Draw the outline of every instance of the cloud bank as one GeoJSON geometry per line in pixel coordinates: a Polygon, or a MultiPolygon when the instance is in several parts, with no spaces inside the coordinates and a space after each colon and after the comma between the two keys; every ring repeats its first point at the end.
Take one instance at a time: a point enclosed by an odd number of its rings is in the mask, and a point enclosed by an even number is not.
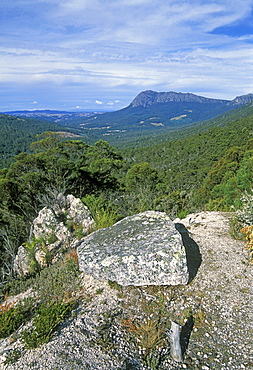
{"type": "Polygon", "coordinates": [[[0,17],[0,84],[1,110],[24,109],[34,106],[34,100],[37,108],[45,108],[70,109],[76,107],[91,109],[99,106],[103,109],[118,109],[129,104],[136,94],[145,89],[151,89],[159,91],[172,91],[193,92],[204,96],[231,99],[236,96],[252,92],[253,60],[252,9],[253,1],[239,0],[234,3],[227,1],[194,0],[190,1],[126,0],[33,0],[16,0],[12,2],[4,0],[0,17]]]}

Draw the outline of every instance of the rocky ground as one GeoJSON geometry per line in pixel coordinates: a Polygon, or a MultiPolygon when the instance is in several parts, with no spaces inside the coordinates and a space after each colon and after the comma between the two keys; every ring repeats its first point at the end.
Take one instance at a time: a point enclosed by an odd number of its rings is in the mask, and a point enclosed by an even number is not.
{"type": "Polygon", "coordinates": [[[178,230],[181,232],[188,254],[191,273],[191,281],[187,286],[169,287],[128,287],[122,288],[116,284],[110,284],[106,281],[100,282],[87,275],[82,274],[82,298],[71,318],[63,324],[48,343],[33,350],[26,350],[19,338],[18,334],[0,341],[0,369],[12,370],[17,369],[93,369],[107,370],[120,369],[200,369],[204,370],[213,369],[222,370],[253,369],[253,305],[252,301],[253,291],[252,279],[253,265],[248,260],[248,254],[244,247],[244,242],[232,239],[229,233],[229,214],[217,212],[203,212],[189,216],[183,220],[176,220],[178,230]],[[176,363],[170,356],[168,337],[171,319],[178,322],[182,327],[181,341],[183,352],[183,363],[176,363]]]}

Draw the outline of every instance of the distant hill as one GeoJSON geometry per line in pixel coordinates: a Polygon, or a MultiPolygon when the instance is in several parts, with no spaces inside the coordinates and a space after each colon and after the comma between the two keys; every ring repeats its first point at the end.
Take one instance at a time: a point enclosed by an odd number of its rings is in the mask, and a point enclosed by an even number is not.
{"type": "Polygon", "coordinates": [[[103,139],[107,141],[115,147],[122,148],[138,148],[147,146],[151,146],[158,143],[170,142],[190,136],[200,132],[208,130],[215,127],[219,127],[228,128],[232,125],[236,126],[237,121],[241,123],[242,120],[247,121],[252,122],[252,131],[253,129],[253,100],[245,104],[221,114],[211,119],[192,123],[182,126],[176,126],[158,127],[157,129],[147,130],[114,130],[110,129],[96,130],[92,130],[94,131],[103,133],[103,139]]]}
{"type": "Polygon", "coordinates": [[[76,120],[89,117],[100,114],[105,112],[92,111],[82,112],[84,111],[76,112],[61,111],[55,110],[34,110],[32,111],[28,110],[24,110],[22,111],[17,111],[5,112],[5,114],[16,116],[24,118],[30,118],[44,120],[69,125],[72,120],[76,120]]]}
{"type": "MultiPolygon", "coordinates": [[[[204,179],[211,170],[213,165],[219,160],[233,147],[241,147],[252,152],[253,138],[253,100],[245,105],[221,115],[214,119],[190,125],[184,128],[177,130],[165,132],[159,135],[148,135],[140,140],[133,142],[120,151],[127,163],[140,163],[144,161],[149,163],[152,168],[157,168],[165,184],[171,187],[171,191],[181,190],[184,189],[190,194],[189,189],[197,189],[202,187],[204,179]]],[[[235,175],[234,161],[240,161],[231,155],[230,162],[234,163],[229,166],[218,167],[231,178],[235,175]]],[[[250,186],[252,189],[252,177],[251,173],[252,165],[252,155],[247,167],[241,168],[241,176],[249,179],[250,186]]],[[[237,186],[237,197],[240,189],[244,189],[246,181],[241,178],[240,182],[231,184],[230,193],[230,201],[232,198],[233,189],[237,186]]],[[[207,181],[206,186],[209,190],[209,196],[213,186],[219,183],[217,176],[213,184],[207,181]]],[[[216,193],[211,196],[222,198],[222,193],[216,188],[216,193]]],[[[173,205],[176,199],[171,199],[173,205]]]]}
{"type": "Polygon", "coordinates": [[[184,136],[188,134],[188,129],[195,131],[195,124],[197,130],[202,128],[203,121],[209,120],[245,105],[253,99],[253,94],[239,96],[232,100],[212,99],[190,93],[164,92],[157,92],[150,90],[139,93],[127,107],[117,111],[111,112],[72,112],[49,110],[21,111],[10,112],[11,115],[15,115],[21,117],[38,119],[58,123],[70,128],[75,128],[79,134],[83,136],[88,143],[94,143],[100,139],[106,140],[111,144],[117,147],[127,146],[133,142],[138,142],[137,146],[142,145],[142,141],[168,134],[172,136],[179,134],[184,136]]]}
{"type": "Polygon", "coordinates": [[[47,131],[59,131],[64,130],[80,134],[88,144],[92,144],[101,139],[105,140],[117,148],[134,148],[152,145],[161,142],[170,141],[189,136],[201,131],[205,131],[210,128],[218,126],[225,127],[230,125],[232,121],[253,115],[253,94],[243,95],[231,100],[211,99],[188,93],[182,93],[168,92],[160,93],[149,90],[139,93],[129,106],[118,111],[108,113],[82,112],[70,112],[46,110],[30,111],[19,111],[11,112],[11,115],[0,114],[0,128],[1,132],[0,143],[0,168],[8,165],[12,162],[14,155],[18,154],[23,151],[27,151],[31,142],[35,141],[35,135],[47,131]],[[33,119],[26,118],[33,117],[33,119]]]}
{"type": "MultiPolygon", "coordinates": [[[[50,122],[44,122],[32,119],[27,119],[9,115],[4,114],[0,114],[0,133],[1,131],[0,140],[0,168],[7,167],[13,160],[14,156],[20,153],[28,150],[31,143],[36,140],[35,135],[42,133],[46,131],[63,131],[63,127],[62,125],[50,122]]],[[[64,131],[68,131],[68,129],[64,128],[64,131]]]]}

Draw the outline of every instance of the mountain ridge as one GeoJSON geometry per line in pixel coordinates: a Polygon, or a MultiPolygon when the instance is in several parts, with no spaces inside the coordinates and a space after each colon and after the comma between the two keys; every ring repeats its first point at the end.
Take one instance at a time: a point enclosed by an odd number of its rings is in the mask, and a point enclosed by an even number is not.
{"type": "Polygon", "coordinates": [[[141,106],[146,107],[155,104],[159,103],[178,102],[188,102],[211,103],[216,103],[227,104],[228,106],[243,105],[247,103],[253,99],[253,94],[251,93],[235,97],[233,100],[209,98],[191,93],[184,93],[171,91],[167,92],[158,92],[151,90],[147,90],[139,93],[133,100],[129,105],[133,107],[141,106]]]}
{"type": "MultiPolygon", "coordinates": [[[[201,102],[220,103],[229,103],[229,100],[216,99],[203,97],[192,93],[184,93],[171,91],[167,92],[158,92],[151,90],[146,90],[138,94],[130,104],[133,108],[141,105],[145,107],[145,106],[149,106],[153,104],[159,103],[176,102],[196,102],[203,103],[201,102]]],[[[253,100],[253,93],[252,98],[253,100]]]]}
{"type": "Polygon", "coordinates": [[[189,93],[165,92],[158,92],[150,90],[146,90],[139,93],[128,106],[120,110],[112,112],[108,112],[90,117],[76,122],[82,128],[94,129],[121,130],[152,130],[162,128],[182,127],[194,123],[210,119],[247,103],[253,99],[253,94],[238,96],[232,100],[228,100],[208,98],[189,93]]]}

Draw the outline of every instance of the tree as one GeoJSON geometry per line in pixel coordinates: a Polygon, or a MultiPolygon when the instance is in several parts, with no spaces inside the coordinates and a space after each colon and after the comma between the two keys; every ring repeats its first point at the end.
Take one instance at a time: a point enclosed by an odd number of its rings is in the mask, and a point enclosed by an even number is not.
{"type": "Polygon", "coordinates": [[[135,164],[134,164],[127,172],[125,181],[127,189],[131,190],[142,187],[146,187],[152,189],[154,189],[158,181],[158,173],[156,169],[151,167],[149,163],[147,162],[143,162],[135,164]]]}

